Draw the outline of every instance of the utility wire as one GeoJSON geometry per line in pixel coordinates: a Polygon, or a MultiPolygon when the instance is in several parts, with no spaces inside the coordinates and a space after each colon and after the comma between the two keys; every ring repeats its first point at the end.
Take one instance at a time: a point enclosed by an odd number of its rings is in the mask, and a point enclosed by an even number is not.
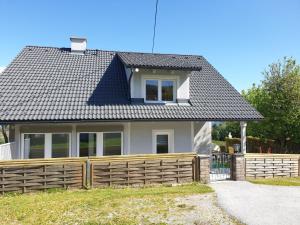
{"type": "Polygon", "coordinates": [[[160,0],[156,0],[155,16],[154,23],[153,33],[152,46],[152,52],[153,54],[155,44],[155,40],[156,30],[156,26],[157,16],[158,2],[160,0]]]}

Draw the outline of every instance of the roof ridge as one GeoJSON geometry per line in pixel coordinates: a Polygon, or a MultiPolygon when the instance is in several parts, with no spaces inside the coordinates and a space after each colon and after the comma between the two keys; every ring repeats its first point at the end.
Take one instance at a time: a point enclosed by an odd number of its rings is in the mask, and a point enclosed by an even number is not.
{"type": "MultiPolygon", "coordinates": [[[[112,50],[108,50],[100,49],[94,48],[96,49],[89,49],[88,47],[87,51],[97,51],[106,52],[123,53],[141,54],[154,55],[158,55],[175,56],[183,56],[196,57],[200,57],[205,58],[201,55],[193,54],[187,54],[169,53],[154,53],[146,52],[134,51],[130,51],[112,50]]],[[[43,48],[60,49],[70,49],[70,47],[60,47],[48,46],[30,45],[26,45],[25,48],[43,48]]]]}
{"type": "MultiPolygon", "coordinates": [[[[72,49],[69,47],[60,47],[46,46],[30,45],[26,45],[25,48],[44,48],[59,49],[72,49]]],[[[95,51],[108,52],[112,52],[117,53],[118,51],[109,50],[93,49],[85,49],[88,51],[95,51]]]]}
{"type": "Polygon", "coordinates": [[[143,52],[127,51],[115,51],[118,53],[126,53],[141,54],[157,55],[161,55],[176,56],[188,56],[197,57],[201,57],[205,58],[201,55],[191,54],[186,54],[170,53],[157,53],[143,52]]]}

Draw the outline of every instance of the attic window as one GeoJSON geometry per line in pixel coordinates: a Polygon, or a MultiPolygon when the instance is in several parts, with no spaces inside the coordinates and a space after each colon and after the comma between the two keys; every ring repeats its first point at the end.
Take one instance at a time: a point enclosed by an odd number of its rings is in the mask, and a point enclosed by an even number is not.
{"type": "Polygon", "coordinates": [[[169,102],[175,102],[176,97],[175,94],[175,89],[176,91],[175,84],[176,84],[175,80],[157,79],[146,79],[145,82],[145,88],[144,86],[145,92],[145,102],[147,103],[151,103],[164,102],[162,103],[169,102]]]}
{"type": "Polygon", "coordinates": [[[146,101],[158,101],[158,80],[146,80],[146,101]]]}

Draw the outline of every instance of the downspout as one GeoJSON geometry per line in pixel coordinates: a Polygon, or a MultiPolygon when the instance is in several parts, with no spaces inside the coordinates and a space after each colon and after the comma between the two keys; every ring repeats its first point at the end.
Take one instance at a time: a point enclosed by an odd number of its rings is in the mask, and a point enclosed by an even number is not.
{"type": "Polygon", "coordinates": [[[128,87],[129,85],[128,92],[128,97],[131,103],[131,81],[133,74],[133,69],[134,68],[130,67],[130,72],[131,70],[128,82],[128,87]]]}

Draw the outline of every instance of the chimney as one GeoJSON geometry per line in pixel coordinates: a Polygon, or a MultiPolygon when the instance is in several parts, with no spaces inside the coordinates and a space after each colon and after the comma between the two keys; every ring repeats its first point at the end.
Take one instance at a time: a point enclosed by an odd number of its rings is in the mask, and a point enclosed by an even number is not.
{"type": "Polygon", "coordinates": [[[76,37],[70,37],[71,45],[71,53],[78,54],[84,54],[84,53],[86,50],[87,43],[87,39],[86,38],[76,37]]]}

